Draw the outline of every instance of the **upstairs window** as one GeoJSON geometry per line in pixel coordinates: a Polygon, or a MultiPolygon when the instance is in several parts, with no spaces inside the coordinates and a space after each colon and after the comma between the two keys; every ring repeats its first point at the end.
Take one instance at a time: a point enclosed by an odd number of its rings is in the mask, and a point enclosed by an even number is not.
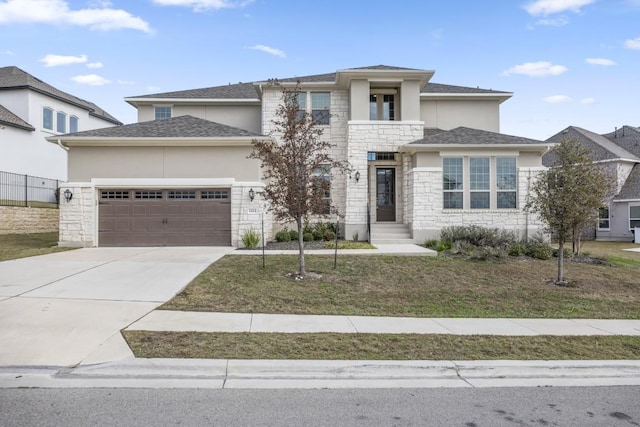
{"type": "Polygon", "coordinates": [[[370,120],[395,121],[395,94],[373,93],[370,96],[370,120]]]}
{"type": "Polygon", "coordinates": [[[69,123],[69,132],[72,133],[78,132],[78,124],[79,120],[78,117],[74,116],[70,116],[69,123]]]}
{"type": "Polygon", "coordinates": [[[56,117],[56,131],[60,133],[66,133],[66,119],[67,115],[63,112],[57,112],[56,117]]]}
{"type": "Polygon", "coordinates": [[[306,111],[306,103],[307,93],[305,92],[300,92],[296,94],[297,108],[296,120],[299,122],[302,120],[306,111]]]}
{"type": "Polygon", "coordinates": [[[330,121],[330,92],[311,92],[311,112],[312,118],[316,124],[324,125],[328,125],[330,121]]]}
{"type": "Polygon", "coordinates": [[[172,107],[168,106],[156,106],[155,109],[155,119],[157,120],[171,118],[172,116],[172,107]]]}
{"type": "Polygon", "coordinates": [[[44,129],[53,130],[53,110],[47,107],[43,107],[43,123],[42,125],[44,129]]]}

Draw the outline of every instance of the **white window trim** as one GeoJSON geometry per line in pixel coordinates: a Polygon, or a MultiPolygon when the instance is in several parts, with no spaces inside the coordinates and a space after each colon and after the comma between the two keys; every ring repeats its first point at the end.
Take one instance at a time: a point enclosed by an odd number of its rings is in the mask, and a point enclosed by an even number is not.
{"type": "Polygon", "coordinates": [[[54,114],[55,110],[52,108],[47,106],[43,106],[42,109],[42,119],[41,123],[43,129],[53,132],[55,128],[54,119],[54,114]],[[44,118],[44,111],[47,110],[51,112],[51,128],[49,128],[45,127],[44,118]]]}
{"type": "Polygon", "coordinates": [[[56,111],[55,116],[55,132],[60,133],[62,134],[67,133],[67,120],[68,114],[63,111],[56,111]],[[61,123],[62,121],[63,130],[59,130],[60,120],[60,115],[63,115],[61,123]]]}
{"type": "Polygon", "coordinates": [[[80,131],[79,125],[79,121],[80,121],[79,117],[74,115],[70,115],[69,118],[69,132],[71,133],[80,131]],[[76,130],[74,131],[72,131],[71,127],[72,129],[71,123],[74,118],[76,119],[76,130]]]}
{"type": "MultiPolygon", "coordinates": [[[[169,108],[170,112],[170,117],[167,118],[173,118],[174,117],[173,112],[173,105],[161,104],[156,104],[158,105],[153,105],[153,110],[154,116],[153,114],[154,120],[158,120],[156,112],[157,107],[158,108],[169,108]]],[[[167,119],[166,118],[162,118],[165,119],[167,119]]]]}
{"type": "Polygon", "coordinates": [[[607,208],[608,216],[609,217],[605,218],[600,217],[600,209],[598,210],[597,229],[599,231],[610,231],[611,221],[611,207],[612,206],[608,205],[607,206],[603,206],[603,208],[605,207],[607,208]],[[600,226],[601,221],[603,220],[606,219],[609,225],[609,227],[604,228],[600,226]]]}
{"type": "Polygon", "coordinates": [[[628,206],[628,223],[629,231],[636,229],[634,228],[636,227],[631,227],[631,221],[634,220],[639,220],[640,222],[640,217],[636,217],[632,218],[631,215],[631,208],[634,207],[640,207],[640,203],[629,203],[628,206]]]}

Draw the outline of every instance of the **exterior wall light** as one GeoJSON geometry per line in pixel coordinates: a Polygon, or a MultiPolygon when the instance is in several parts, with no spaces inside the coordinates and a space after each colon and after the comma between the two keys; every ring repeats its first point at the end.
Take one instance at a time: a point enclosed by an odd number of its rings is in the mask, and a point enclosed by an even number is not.
{"type": "Polygon", "coordinates": [[[250,200],[251,201],[253,201],[255,197],[255,191],[251,188],[248,193],[250,200]]]}
{"type": "Polygon", "coordinates": [[[64,192],[63,194],[66,201],[66,202],[70,202],[73,196],[73,194],[70,189],[67,188],[64,192]]]}
{"type": "Polygon", "coordinates": [[[360,176],[360,172],[358,171],[356,171],[355,176],[356,183],[359,182],[360,176]]]}

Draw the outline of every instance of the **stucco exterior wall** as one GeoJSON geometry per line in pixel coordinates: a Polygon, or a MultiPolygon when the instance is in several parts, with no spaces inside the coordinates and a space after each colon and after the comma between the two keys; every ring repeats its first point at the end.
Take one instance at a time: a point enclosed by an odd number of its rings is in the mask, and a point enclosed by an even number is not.
{"type": "Polygon", "coordinates": [[[499,105],[498,101],[479,101],[457,100],[422,100],[420,104],[421,114],[419,115],[427,128],[437,128],[445,130],[450,130],[460,126],[495,132],[500,132],[499,113],[499,105]]]}
{"type": "Polygon", "coordinates": [[[259,161],[247,159],[252,147],[246,146],[239,147],[72,147],[69,153],[69,175],[70,181],[78,182],[89,181],[93,178],[224,178],[233,177],[240,181],[260,181],[259,161]]]}
{"type": "MultiPolygon", "coordinates": [[[[188,115],[243,129],[257,134],[261,134],[261,107],[258,105],[167,105],[172,107],[172,117],[188,115]]],[[[141,105],[138,109],[138,121],[141,122],[155,120],[155,109],[154,105],[141,105]]]]}
{"type": "Polygon", "coordinates": [[[12,207],[4,206],[0,206],[0,234],[20,234],[52,232],[58,231],[59,225],[59,213],[58,209],[48,208],[12,207]]]}

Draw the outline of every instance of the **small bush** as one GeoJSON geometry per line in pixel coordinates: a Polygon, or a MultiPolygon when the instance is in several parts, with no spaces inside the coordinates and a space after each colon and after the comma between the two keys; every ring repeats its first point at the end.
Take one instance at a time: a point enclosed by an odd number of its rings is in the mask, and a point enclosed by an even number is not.
{"type": "Polygon", "coordinates": [[[290,232],[287,228],[277,232],[275,236],[277,242],[287,242],[291,241],[290,232]]]}
{"type": "Polygon", "coordinates": [[[525,254],[530,257],[542,260],[548,260],[552,258],[553,254],[553,249],[549,244],[535,242],[528,245],[527,246],[525,254]]]}
{"type": "Polygon", "coordinates": [[[445,240],[439,241],[435,249],[439,252],[445,252],[451,250],[453,245],[451,241],[445,240]]]}
{"type": "Polygon", "coordinates": [[[526,245],[520,242],[515,242],[509,247],[508,254],[510,256],[511,256],[515,257],[524,255],[526,252],[526,245]]]}
{"type": "Polygon", "coordinates": [[[477,247],[487,247],[507,249],[513,243],[517,241],[517,237],[513,232],[496,228],[488,228],[475,225],[469,226],[452,226],[443,228],[441,232],[441,239],[452,242],[465,241],[470,244],[477,247]]]}
{"type": "Polygon", "coordinates": [[[434,239],[427,239],[426,241],[425,239],[424,245],[425,247],[430,249],[437,250],[438,247],[440,242],[438,240],[434,239]]]}
{"type": "Polygon", "coordinates": [[[330,230],[327,230],[324,235],[323,238],[326,241],[334,241],[336,237],[336,233],[330,230]]]}
{"type": "Polygon", "coordinates": [[[308,233],[303,233],[303,241],[308,242],[312,241],[314,240],[314,236],[312,232],[308,233]]]}
{"type": "MultiPolygon", "coordinates": [[[[563,253],[564,259],[569,259],[573,258],[573,253],[571,249],[565,247],[563,250],[563,253]]],[[[559,255],[559,249],[553,249],[553,257],[557,258],[559,255]]]]}
{"type": "Polygon", "coordinates": [[[352,239],[355,243],[356,242],[359,240],[359,235],[358,231],[355,231],[352,235],[352,239]]]}
{"type": "Polygon", "coordinates": [[[314,229],[314,226],[307,220],[305,220],[303,224],[303,230],[302,228],[303,235],[309,233],[313,233],[314,229]]]}
{"type": "Polygon", "coordinates": [[[324,233],[323,231],[318,230],[314,230],[312,234],[313,236],[313,240],[314,240],[318,241],[323,239],[324,233]]]}
{"type": "Polygon", "coordinates": [[[257,231],[251,228],[244,232],[241,238],[243,243],[245,247],[249,249],[253,249],[257,247],[260,242],[260,236],[257,231]]]}

